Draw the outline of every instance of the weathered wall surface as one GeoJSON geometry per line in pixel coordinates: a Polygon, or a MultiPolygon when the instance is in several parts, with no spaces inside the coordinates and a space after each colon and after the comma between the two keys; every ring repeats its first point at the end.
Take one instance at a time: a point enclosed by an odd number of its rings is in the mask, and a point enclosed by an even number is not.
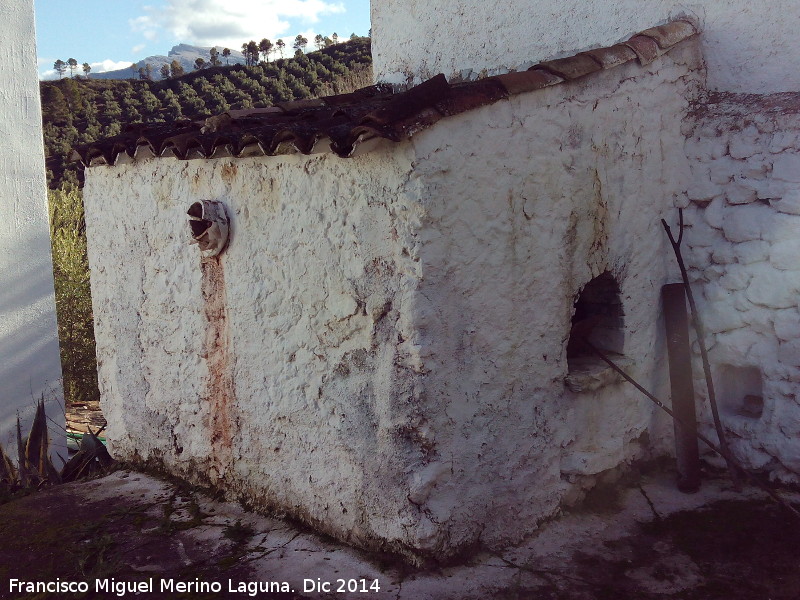
{"type": "MultiPolygon", "coordinates": [[[[63,421],[63,394],[60,381],[61,373],[55,311],[40,108],[36,61],[33,4],[31,0],[21,1],[1,0],[0,36],[8,42],[0,60],[0,138],[4,141],[0,147],[0,292],[0,443],[7,445],[12,439],[18,411],[24,423],[30,423],[36,400],[43,396],[47,402],[47,412],[54,419],[63,421]]],[[[51,431],[55,444],[63,448],[64,442],[58,431],[51,431]]]]}
{"type": "Polygon", "coordinates": [[[331,155],[180,162],[173,159],[143,160],[127,166],[89,169],[85,195],[101,391],[112,451],[115,456],[159,462],[178,475],[210,483],[261,508],[276,508],[353,543],[399,549],[415,544],[414,529],[421,517],[407,499],[405,480],[420,453],[418,443],[407,435],[417,393],[409,353],[397,340],[411,337],[412,290],[419,284],[419,266],[412,252],[419,204],[405,192],[411,167],[406,146],[394,146],[346,161],[331,155]],[[232,221],[232,238],[224,254],[201,265],[197,247],[188,245],[187,208],[200,198],[225,201],[232,221]]]}
{"type": "Polygon", "coordinates": [[[667,451],[672,443],[670,425],[646,399],[624,382],[577,394],[565,389],[567,342],[575,297],[592,278],[610,270],[620,285],[625,321],[625,350],[631,373],[648,388],[668,398],[660,288],[678,276],[659,219],[674,217],[674,203],[684,201],[689,175],[679,124],[696,89],[699,53],[690,42],[644,69],[635,63],[567,85],[556,86],[446,120],[414,137],[415,175],[423,184],[424,215],[420,251],[424,277],[418,293],[414,344],[423,360],[423,431],[430,441],[430,453],[415,475],[412,498],[436,525],[427,541],[431,547],[484,542],[497,547],[514,540],[574,497],[586,476],[595,476],[650,449],[642,436],[646,431],[656,451],[667,451]]]}
{"type": "Polygon", "coordinates": [[[585,480],[655,448],[666,452],[671,429],[639,395],[618,383],[585,393],[568,392],[564,383],[573,298],[590,279],[608,270],[619,280],[626,319],[625,348],[634,374],[660,394],[666,387],[658,292],[673,272],[658,219],[668,215],[690,180],[679,124],[695,86],[698,52],[687,43],[645,68],[634,63],[576,82],[517,97],[446,120],[406,141],[345,161],[329,155],[178,162],[174,159],[138,160],[132,164],[89,169],[85,196],[101,389],[114,455],[158,462],[179,475],[211,483],[264,508],[278,508],[352,543],[445,556],[479,540],[496,545],[514,540],[579,495],[585,480]],[[199,199],[224,200],[232,218],[232,239],[224,255],[201,264],[197,248],[187,244],[186,208],[199,199]],[[649,431],[653,444],[641,443],[649,431]]]}
{"type": "Polygon", "coordinates": [[[702,31],[703,52],[708,65],[710,89],[738,92],[769,93],[800,89],[800,73],[784,66],[800,62],[800,46],[794,42],[800,21],[800,8],[796,0],[775,0],[757,3],[744,0],[712,0],[643,2],[639,0],[611,0],[587,2],[583,0],[545,2],[538,0],[509,0],[499,10],[497,5],[479,0],[449,0],[445,2],[427,2],[423,0],[373,0],[371,5],[373,38],[372,45],[376,80],[402,84],[409,79],[418,82],[442,72],[446,75],[472,70],[476,75],[484,69],[492,72],[523,69],[543,60],[572,55],[579,51],[613,44],[637,32],[680,16],[696,17],[702,31]]]}
{"type": "Polygon", "coordinates": [[[688,191],[692,202],[685,215],[690,228],[685,239],[692,251],[686,255],[691,274],[702,294],[697,299],[709,333],[710,359],[716,372],[723,420],[732,432],[733,449],[744,462],[753,468],[770,470],[773,475],[787,481],[800,482],[800,451],[797,440],[800,429],[800,406],[796,395],[800,378],[800,206],[800,97],[796,93],[760,96],[735,94],[713,94],[705,104],[698,104],[690,120],[685,124],[687,153],[691,161],[694,183],[688,191]]]}

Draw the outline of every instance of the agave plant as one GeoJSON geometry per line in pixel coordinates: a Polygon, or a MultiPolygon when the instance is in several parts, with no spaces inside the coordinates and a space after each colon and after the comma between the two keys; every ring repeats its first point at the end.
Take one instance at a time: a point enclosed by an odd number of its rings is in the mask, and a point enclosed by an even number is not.
{"type": "Polygon", "coordinates": [[[54,466],[49,455],[49,438],[44,403],[40,399],[28,437],[23,439],[20,421],[17,418],[17,467],[0,444],[0,490],[4,489],[11,492],[21,489],[39,488],[45,485],[51,485],[75,480],[97,472],[113,464],[113,460],[95,433],[90,431],[84,436],[78,453],[65,463],[60,473],[54,466]]]}
{"type": "Polygon", "coordinates": [[[62,482],[72,481],[95,474],[113,465],[115,461],[109,454],[105,446],[100,440],[95,432],[90,431],[83,435],[78,452],[65,464],[60,473],[62,482]]]}

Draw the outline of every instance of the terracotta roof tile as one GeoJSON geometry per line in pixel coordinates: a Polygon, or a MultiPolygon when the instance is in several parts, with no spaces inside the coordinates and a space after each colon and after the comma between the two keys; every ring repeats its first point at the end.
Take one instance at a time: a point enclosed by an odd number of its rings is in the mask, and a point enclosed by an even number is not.
{"type": "Polygon", "coordinates": [[[575,79],[603,69],[600,63],[587,54],[579,54],[574,56],[565,58],[548,61],[536,65],[531,69],[542,69],[559,76],[567,80],[575,79]]]}
{"type": "Polygon", "coordinates": [[[616,44],[614,46],[590,50],[582,53],[590,56],[605,69],[612,68],[621,64],[628,62],[637,58],[637,54],[630,48],[623,44],[616,44]]]}
{"type": "Polygon", "coordinates": [[[655,40],[647,36],[637,35],[629,39],[623,44],[635,52],[641,65],[647,65],[657,58],[662,52],[655,40]]]}
{"type": "Polygon", "coordinates": [[[448,116],[455,115],[482,106],[493,103],[501,99],[508,97],[509,93],[502,83],[495,78],[488,78],[477,81],[453,85],[447,94],[435,103],[435,107],[444,115],[448,116]]]}
{"type": "Polygon", "coordinates": [[[496,76],[493,79],[499,82],[506,90],[511,95],[529,92],[560,83],[565,80],[563,78],[550,72],[533,68],[526,71],[514,72],[496,76]]]}
{"type": "Polygon", "coordinates": [[[664,25],[654,27],[641,32],[639,35],[647,36],[655,40],[661,50],[667,50],[684,39],[694,34],[695,30],[694,26],[687,21],[677,20],[664,25]]]}
{"type": "Polygon", "coordinates": [[[295,150],[308,155],[323,138],[328,139],[331,150],[341,157],[351,156],[360,141],[376,137],[398,142],[444,118],[496,102],[512,95],[530,92],[585,76],[603,69],[609,69],[637,58],[642,65],[647,64],[681,41],[695,34],[696,28],[688,21],[677,21],[644,31],[619,45],[586,51],[571,57],[543,62],[526,71],[510,73],[468,82],[450,84],[442,74],[404,92],[394,93],[386,86],[370,86],[348,94],[282,103],[269,108],[233,110],[199,121],[182,120],[172,123],[135,124],[127,126],[120,135],[75,148],[72,156],[88,166],[99,163],[114,164],[120,154],[132,157],[144,149],[156,156],[173,156],[182,159],[222,156],[274,155],[295,150]]]}

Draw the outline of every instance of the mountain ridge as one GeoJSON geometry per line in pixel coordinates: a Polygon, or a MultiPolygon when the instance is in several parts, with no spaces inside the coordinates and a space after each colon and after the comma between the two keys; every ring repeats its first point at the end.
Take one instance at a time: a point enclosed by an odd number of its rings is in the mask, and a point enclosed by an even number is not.
{"type": "MultiPolygon", "coordinates": [[[[138,69],[145,68],[148,63],[151,67],[151,75],[154,80],[161,79],[160,71],[163,65],[170,65],[173,60],[178,60],[186,73],[194,70],[194,65],[197,58],[202,58],[206,63],[210,62],[210,50],[214,47],[204,47],[183,43],[179,43],[171,48],[166,55],[151,55],[136,62],[136,73],[132,72],[130,67],[116,70],[89,74],[92,79],[133,79],[138,78],[138,69]]],[[[226,59],[221,56],[222,47],[215,46],[220,53],[220,59],[225,65],[244,64],[245,58],[241,52],[231,49],[231,56],[226,59]]]]}

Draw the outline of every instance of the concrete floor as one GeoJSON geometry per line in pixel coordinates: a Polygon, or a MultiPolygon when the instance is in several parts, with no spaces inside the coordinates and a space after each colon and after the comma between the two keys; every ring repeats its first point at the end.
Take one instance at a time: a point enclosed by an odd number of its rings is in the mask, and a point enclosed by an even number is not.
{"type": "MultiPolygon", "coordinates": [[[[0,533],[6,542],[0,553],[0,597],[67,597],[71,595],[36,596],[8,586],[12,578],[30,581],[65,580],[86,581],[94,590],[95,580],[117,582],[154,581],[152,590],[136,598],[367,598],[399,600],[515,598],[714,599],[800,599],[800,528],[756,487],[736,493],[724,479],[707,477],[699,494],[688,495],[678,492],[669,473],[648,474],[631,487],[600,490],[578,508],[547,524],[519,546],[498,553],[486,548],[458,566],[420,571],[388,557],[373,557],[277,519],[249,512],[236,504],[216,500],[184,484],[121,469],[103,478],[55,487],[0,506],[0,533]],[[193,584],[219,582],[220,592],[160,590],[160,578],[193,584]],[[285,582],[282,593],[256,593],[256,582],[285,582]],[[336,593],[339,579],[368,591],[336,593]]],[[[84,597],[118,597],[102,592],[84,597]]],[[[800,498],[797,493],[786,496],[796,503],[800,498]]]]}

